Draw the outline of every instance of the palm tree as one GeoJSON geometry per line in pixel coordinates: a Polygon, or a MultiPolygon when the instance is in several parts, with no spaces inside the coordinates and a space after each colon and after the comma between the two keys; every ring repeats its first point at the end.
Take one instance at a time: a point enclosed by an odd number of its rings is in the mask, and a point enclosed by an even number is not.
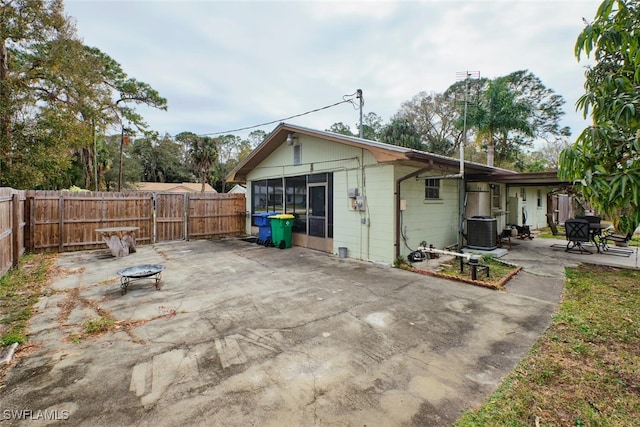
{"type": "Polygon", "coordinates": [[[533,133],[532,127],[528,120],[532,115],[532,105],[524,99],[519,99],[516,93],[509,86],[509,81],[505,78],[498,78],[488,82],[487,88],[483,93],[478,105],[471,108],[467,120],[468,126],[476,128],[479,139],[486,141],[487,147],[487,166],[494,166],[494,147],[497,135],[507,136],[510,131],[518,131],[530,137],[533,133]]]}
{"type": "Polygon", "coordinates": [[[197,137],[191,141],[191,144],[189,148],[189,153],[191,161],[198,174],[202,184],[201,192],[205,192],[205,184],[210,171],[217,160],[218,154],[217,140],[210,137],[197,137]]]}
{"type": "Polygon", "coordinates": [[[210,137],[203,136],[199,136],[191,132],[183,132],[175,136],[176,141],[183,143],[187,148],[189,161],[194,168],[202,184],[201,192],[204,192],[207,178],[213,166],[217,161],[219,152],[218,147],[218,140],[210,137]]]}

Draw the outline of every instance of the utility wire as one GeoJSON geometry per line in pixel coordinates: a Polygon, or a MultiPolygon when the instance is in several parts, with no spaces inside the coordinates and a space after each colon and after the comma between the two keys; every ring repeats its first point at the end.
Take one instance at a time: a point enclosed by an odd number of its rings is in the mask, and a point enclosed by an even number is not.
{"type": "Polygon", "coordinates": [[[283,122],[290,119],[299,117],[320,111],[334,107],[344,103],[350,103],[355,106],[355,104],[352,98],[348,99],[346,98],[355,96],[357,92],[350,95],[344,95],[343,100],[330,105],[315,109],[302,113],[294,115],[288,117],[267,122],[259,124],[225,131],[202,134],[201,136],[209,136],[218,135],[236,132],[261,127],[272,124],[279,123],[283,122]]]}

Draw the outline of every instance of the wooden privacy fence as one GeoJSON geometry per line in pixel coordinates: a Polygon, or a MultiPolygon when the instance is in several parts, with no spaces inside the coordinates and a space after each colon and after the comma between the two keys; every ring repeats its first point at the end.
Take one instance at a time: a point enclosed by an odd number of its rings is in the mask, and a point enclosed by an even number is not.
{"type": "Polygon", "coordinates": [[[113,192],[27,191],[25,209],[26,230],[25,235],[25,248],[32,252],[56,251],[60,252],[107,247],[95,230],[99,228],[133,226],[139,228],[135,237],[139,244],[196,238],[240,236],[245,234],[246,215],[245,198],[244,194],[192,193],[113,192]]]}
{"type": "Polygon", "coordinates": [[[24,234],[25,224],[24,220],[25,192],[12,189],[13,188],[0,187],[0,278],[12,267],[17,267],[19,258],[25,251],[24,238],[24,234]]]}

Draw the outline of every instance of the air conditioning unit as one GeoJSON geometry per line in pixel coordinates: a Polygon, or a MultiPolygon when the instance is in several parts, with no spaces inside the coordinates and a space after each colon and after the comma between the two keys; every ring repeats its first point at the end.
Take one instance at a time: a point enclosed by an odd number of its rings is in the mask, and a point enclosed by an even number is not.
{"type": "Polygon", "coordinates": [[[471,218],[467,218],[466,223],[467,243],[467,247],[472,249],[491,250],[495,249],[497,246],[497,219],[495,218],[484,216],[475,216],[471,218]]]}

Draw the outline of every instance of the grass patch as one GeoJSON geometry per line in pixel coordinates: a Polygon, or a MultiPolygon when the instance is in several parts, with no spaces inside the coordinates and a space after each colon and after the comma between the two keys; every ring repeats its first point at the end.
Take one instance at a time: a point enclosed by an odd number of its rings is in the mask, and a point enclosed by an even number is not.
{"type": "Polygon", "coordinates": [[[84,332],[88,335],[93,334],[98,334],[106,331],[110,329],[114,325],[114,321],[104,316],[99,316],[99,317],[92,319],[85,320],[83,323],[84,332]]]}
{"type": "Polygon", "coordinates": [[[534,346],[530,352],[507,377],[485,404],[464,414],[455,424],[459,427],[492,425],[589,426],[624,426],[637,425],[640,408],[640,324],[640,271],[590,266],[566,269],[566,288],[562,304],[551,325],[534,346]]]}
{"type": "Polygon", "coordinates": [[[48,254],[24,255],[20,260],[18,269],[12,269],[0,279],[0,328],[2,332],[0,336],[0,346],[6,346],[16,342],[21,344],[26,341],[26,327],[33,314],[33,307],[37,302],[42,293],[43,288],[48,278],[55,259],[55,255],[48,254]]]}
{"type": "MultiPolygon", "coordinates": [[[[501,282],[506,277],[515,271],[518,267],[511,264],[500,261],[499,259],[492,256],[484,256],[480,262],[480,264],[487,265],[489,266],[489,275],[488,279],[485,272],[478,271],[477,275],[477,279],[488,283],[497,284],[501,282]]],[[[459,259],[455,258],[440,264],[440,273],[456,278],[471,279],[471,267],[467,264],[464,265],[464,271],[460,272],[460,263],[459,259]]]]}
{"type": "Polygon", "coordinates": [[[563,225],[557,225],[557,228],[558,234],[554,236],[550,228],[551,227],[545,227],[539,230],[537,237],[543,238],[556,239],[560,239],[565,240],[566,238],[565,229],[563,225]]]}

